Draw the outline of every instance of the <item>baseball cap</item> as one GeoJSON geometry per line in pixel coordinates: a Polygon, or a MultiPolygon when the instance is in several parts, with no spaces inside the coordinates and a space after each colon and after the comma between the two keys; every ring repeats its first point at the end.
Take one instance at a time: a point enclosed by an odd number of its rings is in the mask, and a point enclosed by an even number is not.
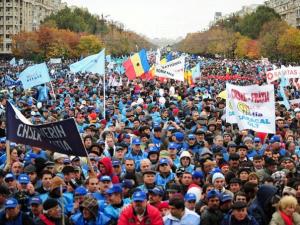
{"type": "Polygon", "coordinates": [[[6,182],[8,179],[12,179],[15,180],[15,176],[11,173],[10,173],[6,174],[6,175],[4,179],[6,182]]]}
{"type": "Polygon", "coordinates": [[[220,201],[223,203],[228,201],[232,201],[233,199],[231,195],[227,194],[223,194],[221,197],[220,201]]]}
{"type": "Polygon", "coordinates": [[[254,140],[255,143],[261,142],[261,139],[259,137],[255,137],[254,140]]]}
{"type": "Polygon", "coordinates": [[[169,142],[168,149],[177,149],[177,144],[173,142],[171,142],[170,144],[169,142]]]}
{"type": "Polygon", "coordinates": [[[2,137],[1,139],[0,137],[0,143],[5,143],[6,141],[6,137],[2,137]]]}
{"type": "Polygon", "coordinates": [[[207,199],[213,198],[216,197],[220,198],[220,197],[217,191],[213,190],[212,190],[208,192],[207,195],[207,199]]]}
{"type": "Polygon", "coordinates": [[[34,204],[38,204],[38,205],[42,204],[42,200],[38,197],[32,197],[30,200],[30,205],[34,204]]]}
{"type": "Polygon", "coordinates": [[[193,171],[192,176],[193,179],[199,179],[197,178],[203,179],[204,177],[203,172],[201,171],[193,171]]]}
{"type": "Polygon", "coordinates": [[[117,166],[121,165],[120,161],[118,160],[113,160],[112,162],[112,166],[117,166]]]}
{"type": "Polygon", "coordinates": [[[176,140],[180,142],[184,140],[184,134],[181,132],[175,132],[174,135],[176,139],[176,140]]]}
{"type": "Polygon", "coordinates": [[[169,160],[165,158],[161,158],[159,161],[159,165],[166,164],[170,165],[169,164],[169,160]]]}
{"type": "Polygon", "coordinates": [[[280,137],[276,135],[272,136],[272,138],[270,140],[271,143],[280,142],[280,137]]]}
{"type": "Polygon", "coordinates": [[[135,193],[134,191],[133,197],[133,201],[145,201],[143,200],[147,199],[146,193],[142,191],[136,191],[135,193]]]}
{"type": "Polygon", "coordinates": [[[135,145],[140,145],[141,143],[140,139],[139,138],[135,138],[134,140],[133,138],[132,144],[135,145]]]}
{"type": "Polygon", "coordinates": [[[5,205],[5,209],[11,208],[15,208],[18,204],[18,201],[14,198],[10,198],[6,200],[5,205]]]}
{"type": "Polygon", "coordinates": [[[157,147],[156,146],[153,146],[149,147],[148,155],[150,153],[158,153],[159,151],[157,147]]]}
{"type": "Polygon", "coordinates": [[[155,187],[155,188],[149,190],[149,191],[147,192],[152,193],[156,195],[163,196],[164,195],[164,191],[160,188],[159,187],[155,187]]]}
{"type": "Polygon", "coordinates": [[[117,184],[114,184],[113,186],[106,191],[106,193],[110,195],[114,193],[122,193],[122,189],[121,185],[117,184]]]}
{"type": "Polygon", "coordinates": [[[126,179],[122,181],[122,187],[125,188],[132,188],[133,186],[133,182],[131,180],[127,179],[126,179]]]}
{"type": "Polygon", "coordinates": [[[196,201],[196,195],[193,193],[186,193],[184,197],[184,200],[187,201],[196,201]]]}
{"type": "Polygon", "coordinates": [[[111,182],[111,177],[107,176],[101,176],[100,181],[100,182],[109,181],[111,182]]]}
{"type": "Polygon", "coordinates": [[[196,136],[194,134],[190,134],[189,133],[188,138],[189,140],[193,139],[191,140],[196,139],[196,136]]]}
{"type": "Polygon", "coordinates": [[[75,196],[84,196],[88,193],[85,187],[81,186],[80,186],[76,188],[75,191],[75,196]]]}
{"type": "Polygon", "coordinates": [[[21,184],[28,184],[30,181],[30,179],[28,175],[26,174],[20,174],[18,178],[18,182],[21,184]]]}

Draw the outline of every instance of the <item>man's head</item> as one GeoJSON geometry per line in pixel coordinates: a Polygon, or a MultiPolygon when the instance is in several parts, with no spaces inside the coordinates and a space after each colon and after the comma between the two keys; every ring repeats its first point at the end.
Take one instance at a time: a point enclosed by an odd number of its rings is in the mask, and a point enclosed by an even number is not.
{"type": "Polygon", "coordinates": [[[13,198],[8,198],[10,199],[7,199],[4,206],[5,210],[6,216],[8,219],[12,219],[17,217],[20,211],[20,207],[17,200],[13,198]]]}
{"type": "Polygon", "coordinates": [[[143,174],[143,178],[144,184],[150,185],[148,184],[154,184],[155,180],[155,178],[156,172],[152,170],[146,170],[148,171],[144,171],[143,174]]]}
{"type": "Polygon", "coordinates": [[[164,173],[169,173],[171,169],[169,164],[169,160],[166,158],[161,158],[159,161],[159,172],[164,173]]]}
{"type": "Polygon", "coordinates": [[[44,213],[48,215],[47,216],[54,219],[58,219],[62,217],[61,216],[62,212],[60,207],[58,201],[52,198],[48,198],[43,204],[44,213]]]}
{"type": "Polygon", "coordinates": [[[169,201],[169,207],[171,215],[179,219],[183,216],[185,210],[185,206],[184,199],[179,197],[180,196],[178,196],[171,198],[169,201]]]}
{"type": "Polygon", "coordinates": [[[213,190],[212,190],[208,192],[207,195],[207,202],[208,208],[213,209],[215,210],[219,208],[220,202],[219,195],[217,191],[213,190]]]}
{"type": "Polygon", "coordinates": [[[106,191],[106,192],[108,196],[108,198],[109,204],[113,205],[120,204],[122,201],[122,193],[123,191],[121,186],[116,184],[115,184],[110,188],[106,191]]]}
{"type": "Polygon", "coordinates": [[[42,204],[42,200],[38,197],[33,197],[30,199],[30,203],[31,211],[33,214],[33,215],[37,216],[42,213],[43,208],[42,204]]]}
{"type": "Polygon", "coordinates": [[[105,192],[112,186],[112,182],[110,177],[108,176],[102,176],[99,181],[99,187],[100,191],[104,193],[105,192]]]}
{"type": "Polygon", "coordinates": [[[159,187],[155,187],[155,188],[149,190],[148,195],[149,193],[149,200],[150,204],[156,204],[162,201],[162,200],[164,193],[163,189],[159,187]]]}
{"type": "Polygon", "coordinates": [[[212,179],[212,184],[214,185],[215,189],[220,190],[224,187],[225,183],[225,178],[223,174],[221,173],[217,172],[213,174],[212,179]]]}
{"type": "Polygon", "coordinates": [[[238,201],[234,203],[232,207],[232,216],[238,221],[242,221],[246,218],[247,214],[247,203],[240,201],[238,201]]]}
{"type": "Polygon", "coordinates": [[[136,191],[133,195],[133,203],[132,201],[133,208],[134,210],[137,215],[141,215],[145,212],[147,204],[147,197],[145,192],[141,191],[136,191]]]}
{"type": "Polygon", "coordinates": [[[98,214],[99,207],[98,203],[96,199],[89,196],[90,197],[86,197],[82,204],[80,205],[80,209],[82,212],[84,219],[88,221],[97,218],[98,214]]]}
{"type": "Polygon", "coordinates": [[[193,193],[187,193],[187,195],[186,193],[184,197],[185,203],[185,207],[189,209],[190,210],[194,211],[195,210],[196,202],[196,195],[193,193]]]}

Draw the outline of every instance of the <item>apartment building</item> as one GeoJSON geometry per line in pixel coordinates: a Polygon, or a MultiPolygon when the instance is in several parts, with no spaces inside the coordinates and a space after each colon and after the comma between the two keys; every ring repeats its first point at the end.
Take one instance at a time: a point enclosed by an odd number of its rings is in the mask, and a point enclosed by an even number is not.
{"type": "Polygon", "coordinates": [[[32,31],[37,29],[42,21],[46,17],[52,13],[57,11],[64,7],[64,4],[61,4],[61,0],[0,0],[0,54],[11,54],[12,40],[13,35],[17,34],[22,31],[32,31]]]}
{"type": "Polygon", "coordinates": [[[290,25],[297,28],[300,28],[300,0],[268,0],[270,1],[266,1],[266,5],[271,8],[272,8],[290,25]]]}

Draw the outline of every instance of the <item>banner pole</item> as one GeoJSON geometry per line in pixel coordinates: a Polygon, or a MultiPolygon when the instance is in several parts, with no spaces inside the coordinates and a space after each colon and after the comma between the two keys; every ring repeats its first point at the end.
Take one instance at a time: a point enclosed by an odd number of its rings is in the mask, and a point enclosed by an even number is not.
{"type": "Polygon", "coordinates": [[[4,169],[5,171],[9,171],[9,169],[11,165],[10,166],[11,162],[10,147],[10,141],[8,140],[6,140],[6,157],[7,157],[6,161],[6,165],[4,169]]]}
{"type": "Polygon", "coordinates": [[[103,116],[105,120],[106,118],[106,98],[105,83],[105,73],[104,71],[103,80],[103,98],[104,96],[103,103],[103,116]]]}
{"type": "Polygon", "coordinates": [[[62,200],[61,202],[62,212],[62,225],[65,225],[65,217],[64,208],[63,193],[63,187],[64,186],[60,185],[60,192],[62,200]]]}

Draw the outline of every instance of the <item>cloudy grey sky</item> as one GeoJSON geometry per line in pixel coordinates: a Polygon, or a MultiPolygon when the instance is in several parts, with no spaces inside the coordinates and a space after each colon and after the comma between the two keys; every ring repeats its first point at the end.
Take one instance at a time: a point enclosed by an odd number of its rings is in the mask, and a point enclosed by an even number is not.
{"type": "Polygon", "coordinates": [[[188,33],[202,30],[208,26],[209,22],[213,20],[215,12],[222,12],[223,15],[240,10],[243,6],[253,4],[262,4],[265,0],[65,0],[69,5],[74,5],[88,8],[91,13],[108,15],[108,19],[121,22],[125,25],[125,28],[147,36],[151,38],[176,38],[180,36],[183,37],[188,33]]]}

